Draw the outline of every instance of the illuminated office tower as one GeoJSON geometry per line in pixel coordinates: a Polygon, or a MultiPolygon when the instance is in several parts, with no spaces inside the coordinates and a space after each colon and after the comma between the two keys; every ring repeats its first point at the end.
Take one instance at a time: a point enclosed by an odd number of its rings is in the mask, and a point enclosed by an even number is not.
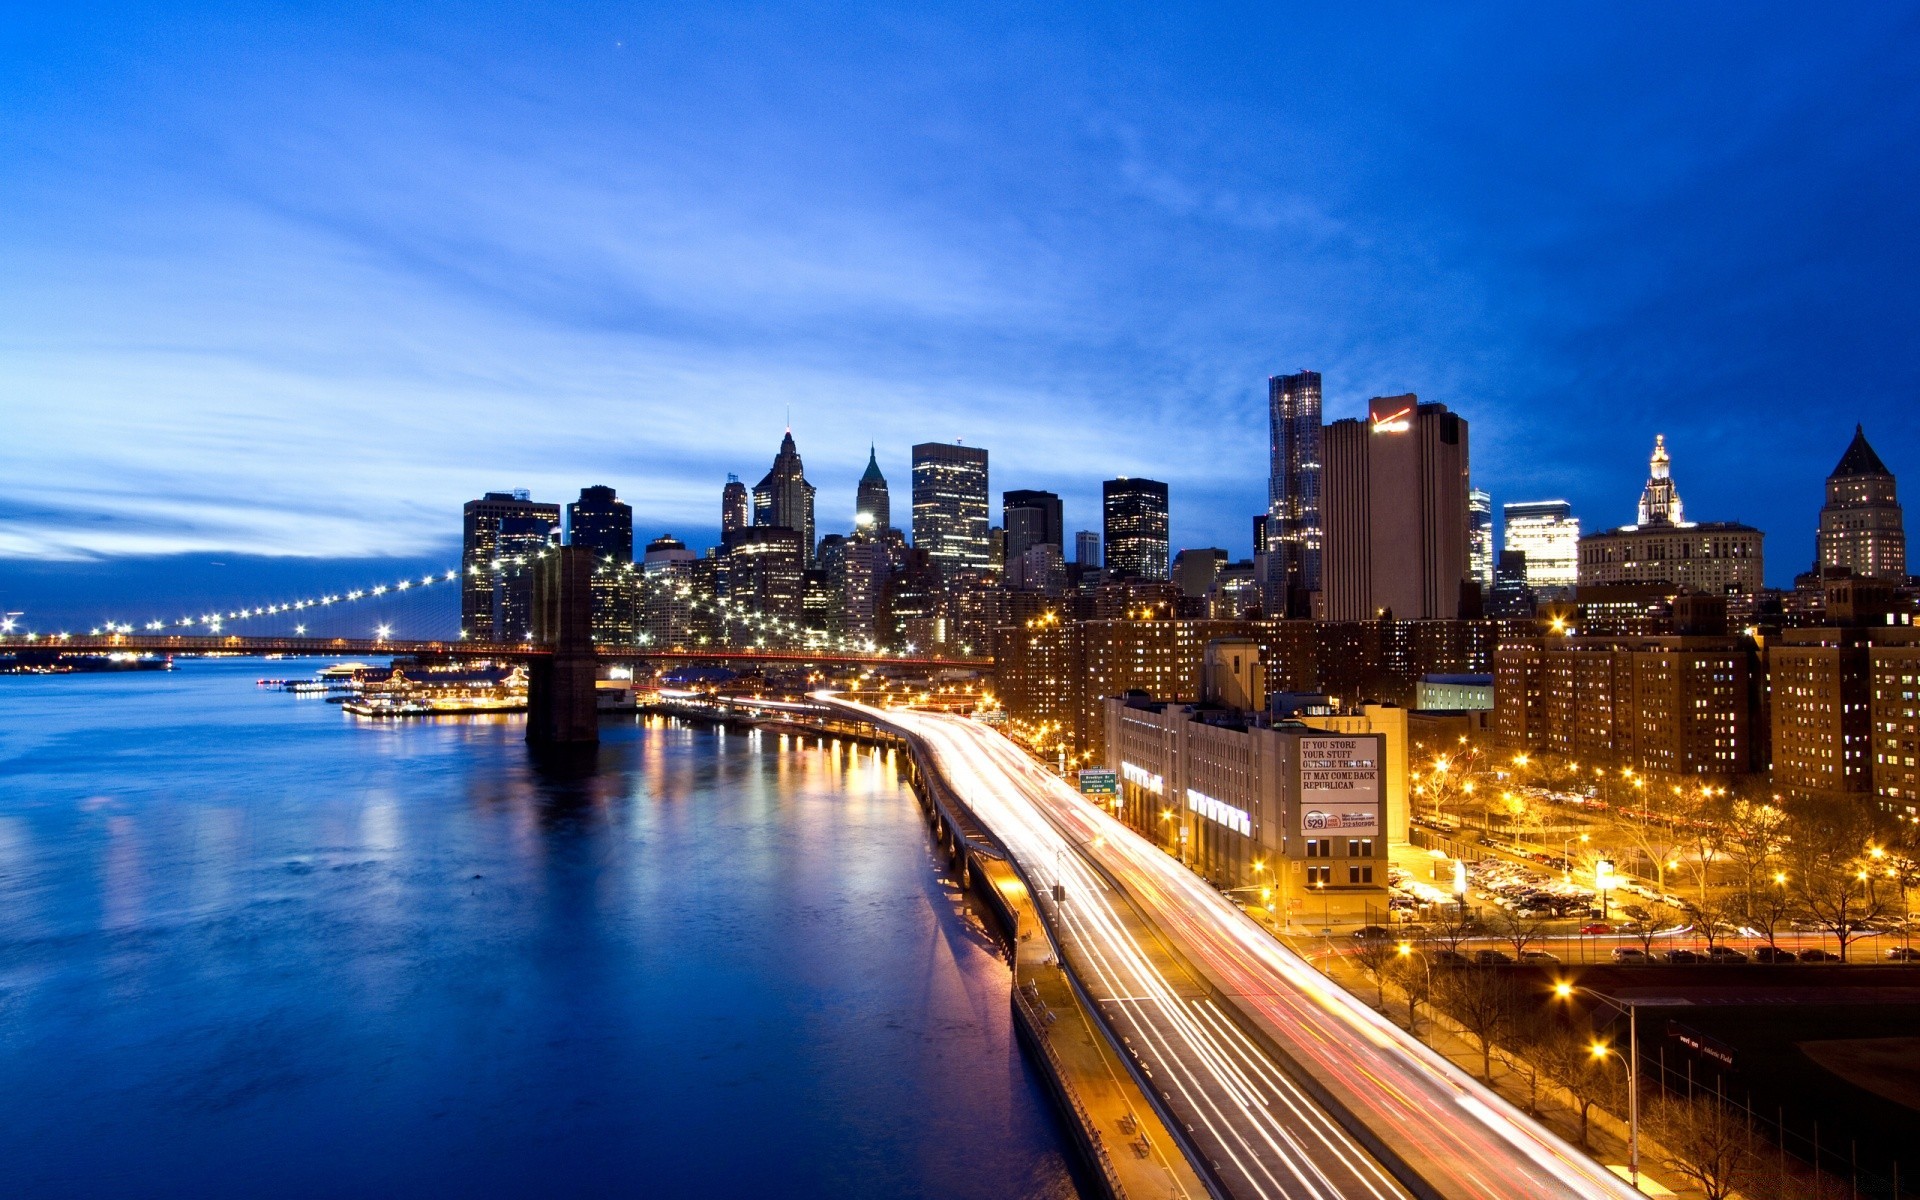
{"type": "Polygon", "coordinates": [[[1820,513],[1818,538],[1818,562],[1822,570],[1845,569],[1855,576],[1904,583],[1908,569],[1902,510],[1897,499],[1895,478],[1865,439],[1862,428],[1857,425],[1855,436],[1826,483],[1826,502],[1820,513]]]}
{"type": "Polygon", "coordinates": [[[471,641],[520,640],[527,632],[531,601],[531,570],[521,571],[505,559],[544,547],[560,524],[559,505],[533,502],[525,489],[508,492],[490,492],[464,506],[461,605],[461,635],[471,641]],[[507,601],[507,612],[515,617],[508,628],[500,623],[502,597],[517,588],[527,593],[507,601]],[[511,523],[503,545],[503,521],[511,523]]]}
{"type": "Polygon", "coordinates": [[[1680,590],[1720,595],[1731,593],[1758,594],[1764,582],[1763,532],[1736,522],[1688,522],[1671,473],[1671,458],[1662,436],[1657,434],[1647,481],[1638,505],[1638,523],[1583,536],[1578,543],[1577,584],[1582,587],[1640,584],[1663,585],[1680,590]]]}
{"type": "Polygon", "coordinates": [[[922,443],[912,448],[913,548],[924,551],[944,578],[964,569],[987,570],[991,565],[988,452],[982,448],[946,443],[922,443]]]}
{"type": "Polygon", "coordinates": [[[722,495],[722,535],[747,527],[751,522],[750,499],[745,485],[734,474],[729,474],[722,495]]]}
{"type": "Polygon", "coordinates": [[[1103,482],[1103,534],[1106,570],[1115,578],[1163,580],[1169,579],[1169,517],[1168,486],[1162,481],[1122,478],[1103,482]]]}
{"type": "Polygon", "coordinates": [[[753,490],[753,525],[794,530],[801,535],[804,568],[811,569],[815,544],[815,487],[805,479],[803,464],[789,429],[783,437],[779,451],[768,473],[753,490]]]}
{"type": "Polygon", "coordinates": [[[1491,494],[1476,488],[1469,491],[1469,571],[1473,579],[1479,584],[1483,597],[1489,595],[1493,589],[1496,560],[1494,544],[1491,494]]]}
{"type": "Polygon", "coordinates": [[[1269,378],[1270,452],[1269,505],[1266,545],[1255,548],[1267,555],[1267,611],[1276,615],[1311,616],[1311,595],[1321,589],[1322,551],[1322,411],[1321,376],[1317,372],[1303,371],[1269,378]]]}
{"type": "Polygon", "coordinates": [[[593,636],[597,642],[624,644],[635,642],[638,632],[635,602],[637,583],[630,568],[633,561],[632,507],[619,500],[612,487],[595,486],[582,489],[578,500],[567,505],[567,541],[571,545],[585,549],[594,557],[594,572],[590,585],[593,603],[593,636]]]}
{"type": "Polygon", "coordinates": [[[1325,428],[1323,496],[1324,537],[1322,562],[1326,620],[1368,621],[1389,613],[1396,619],[1454,619],[1461,615],[1462,592],[1469,579],[1468,422],[1439,403],[1422,403],[1411,394],[1371,399],[1367,418],[1336,421],[1325,428]]]}
{"type": "Polygon", "coordinates": [[[1524,552],[1526,568],[1525,585],[1537,594],[1569,591],[1577,583],[1580,526],[1567,501],[1551,501],[1508,503],[1503,506],[1503,550],[1524,552]]]}
{"type": "Polygon", "coordinates": [[[856,506],[856,528],[883,531],[891,527],[889,486],[877,463],[877,449],[870,444],[870,460],[857,485],[856,506]]]}

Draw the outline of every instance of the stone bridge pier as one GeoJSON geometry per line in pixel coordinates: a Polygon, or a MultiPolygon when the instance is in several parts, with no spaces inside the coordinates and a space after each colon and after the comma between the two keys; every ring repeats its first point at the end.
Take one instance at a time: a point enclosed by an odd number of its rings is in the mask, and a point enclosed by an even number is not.
{"type": "Polygon", "coordinates": [[[592,554],[584,548],[565,546],[553,548],[535,562],[533,628],[535,640],[552,648],[549,655],[530,659],[526,741],[539,744],[593,744],[599,741],[596,684],[597,657],[592,637],[592,554]]]}

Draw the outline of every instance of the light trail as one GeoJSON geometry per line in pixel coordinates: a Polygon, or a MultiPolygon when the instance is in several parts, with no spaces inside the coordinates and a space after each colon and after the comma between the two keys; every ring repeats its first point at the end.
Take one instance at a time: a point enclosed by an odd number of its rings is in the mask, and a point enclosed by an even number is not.
{"type": "Polygon", "coordinates": [[[1044,894],[1046,880],[1065,884],[1068,902],[1053,908],[1063,945],[1112,1028],[1124,1039],[1227,1190],[1235,1197],[1383,1197],[1407,1195],[1361,1143],[1380,1145],[1410,1173],[1413,1192],[1463,1200],[1634,1197],[1635,1190],[1330,981],[1196,875],[1031,761],[1020,749],[985,725],[946,715],[836,703],[920,736],[950,784],[1044,894]],[[1182,989],[1179,968],[1161,969],[1153,952],[1158,933],[1204,978],[1182,989]],[[1315,1092],[1330,1097],[1361,1128],[1350,1132],[1315,1092]],[[1300,1079],[1260,1044],[1263,1039],[1280,1048],[1306,1078],[1300,1079]]]}

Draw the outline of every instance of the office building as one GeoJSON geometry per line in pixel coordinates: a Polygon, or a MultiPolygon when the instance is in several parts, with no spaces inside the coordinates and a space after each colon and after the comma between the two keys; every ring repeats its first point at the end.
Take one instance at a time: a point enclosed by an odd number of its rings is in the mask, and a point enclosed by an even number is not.
{"type": "Polygon", "coordinates": [[[1312,616],[1311,595],[1321,588],[1322,548],[1322,410],[1321,377],[1317,372],[1303,371],[1269,378],[1270,453],[1269,506],[1265,540],[1256,543],[1256,551],[1267,554],[1268,584],[1267,611],[1275,616],[1312,616]]]}
{"type": "Polygon", "coordinates": [[[811,569],[815,545],[815,487],[805,479],[803,465],[790,430],[784,434],[779,450],[769,471],[753,491],[753,524],[759,526],[793,530],[801,535],[804,569],[811,569]]]}
{"type": "Polygon", "coordinates": [[[1580,588],[1626,584],[1662,584],[1677,592],[1683,590],[1716,594],[1757,594],[1763,587],[1763,532],[1747,525],[1728,522],[1685,522],[1683,504],[1671,475],[1671,459],[1662,435],[1657,437],[1635,524],[1584,536],[1578,543],[1577,581],[1580,588]]]}
{"type": "Polygon", "coordinates": [[[877,449],[870,444],[870,459],[857,485],[855,525],[857,529],[885,530],[891,528],[890,500],[887,482],[877,463],[877,449]]]}
{"type": "Polygon", "coordinates": [[[582,489],[578,500],[567,505],[567,542],[590,553],[594,564],[590,585],[593,602],[593,640],[605,644],[632,644],[637,637],[636,582],[632,573],[633,551],[632,508],[619,500],[612,487],[595,486],[582,489]]]}
{"type": "MultiPolygon", "coordinates": [[[[802,616],[807,550],[799,531],[781,526],[757,525],[726,535],[725,556],[726,599],[734,610],[798,623],[802,616]]],[[[736,640],[751,643],[767,636],[761,623],[731,621],[728,632],[736,640]]]]}
{"type": "Polygon", "coordinates": [[[1172,568],[1172,580],[1179,588],[1182,596],[1190,599],[1205,597],[1229,559],[1226,550],[1215,548],[1195,549],[1184,549],[1175,556],[1172,568]]]}
{"type": "Polygon", "coordinates": [[[1031,547],[1050,544],[1058,551],[1064,551],[1062,503],[1058,495],[1050,492],[1031,490],[1015,490],[1003,493],[1003,525],[1005,536],[1005,557],[1009,563],[1025,554],[1031,547]]]}
{"type": "Polygon", "coordinates": [[[1022,554],[1007,560],[1005,572],[1005,586],[1016,591],[1040,592],[1050,595],[1059,595],[1067,587],[1067,569],[1057,545],[1043,542],[1028,547],[1022,554]]]}
{"type": "Polygon", "coordinates": [[[1169,576],[1169,531],[1168,486],[1161,481],[1123,478],[1103,482],[1103,539],[1105,547],[1105,567],[1110,577],[1166,581],[1169,576]]]}
{"type": "Polygon", "coordinates": [[[1469,573],[1481,590],[1483,597],[1491,593],[1494,584],[1497,561],[1495,549],[1491,497],[1486,491],[1477,488],[1469,490],[1469,573]]]}
{"type": "Polygon", "coordinates": [[[878,645],[880,632],[877,622],[884,586],[890,572],[890,563],[887,547],[870,529],[860,529],[847,543],[841,554],[842,589],[841,618],[843,635],[862,644],[878,645]]]}
{"type": "Polygon", "coordinates": [[[461,637],[478,642],[523,640],[531,630],[532,570],[526,559],[552,543],[560,527],[559,505],[531,501],[527,490],[508,492],[491,492],[463,506],[461,637]]]}
{"type": "Polygon", "coordinates": [[[1826,482],[1826,501],[1820,513],[1818,536],[1818,566],[1823,573],[1843,570],[1855,576],[1903,584],[1908,574],[1902,510],[1897,498],[1895,479],[1864,437],[1863,428],[1857,425],[1853,440],[1826,482]]]}
{"type": "Polygon", "coordinates": [[[1388,614],[1397,619],[1453,619],[1462,616],[1463,590],[1469,585],[1468,422],[1438,403],[1422,403],[1410,394],[1371,399],[1366,420],[1345,419],[1326,426],[1324,442],[1322,581],[1325,593],[1325,617],[1332,621],[1374,620],[1388,614]]]}
{"type": "Polygon", "coordinates": [[[1503,550],[1524,553],[1527,587],[1539,596],[1564,596],[1570,594],[1578,581],[1579,523],[1566,500],[1508,503],[1503,506],[1503,550]]]}
{"type": "Polygon", "coordinates": [[[1097,568],[1101,561],[1101,553],[1100,536],[1098,531],[1076,531],[1074,542],[1074,563],[1081,568],[1097,568]]]}
{"type": "Polygon", "coordinates": [[[723,534],[746,528],[752,521],[751,501],[745,485],[734,474],[729,474],[722,495],[721,527],[723,534]]]}
{"type": "Polygon", "coordinates": [[[912,447],[913,543],[943,576],[969,568],[984,570],[991,568],[988,452],[982,448],[946,443],[921,443],[912,447]]]}
{"type": "MultiPolygon", "coordinates": [[[[698,635],[695,616],[694,565],[700,558],[683,543],[670,535],[663,535],[650,541],[644,549],[640,568],[642,577],[638,608],[638,633],[645,644],[663,647],[691,645],[698,635]]],[[[710,606],[714,597],[707,595],[703,601],[710,606]]]]}

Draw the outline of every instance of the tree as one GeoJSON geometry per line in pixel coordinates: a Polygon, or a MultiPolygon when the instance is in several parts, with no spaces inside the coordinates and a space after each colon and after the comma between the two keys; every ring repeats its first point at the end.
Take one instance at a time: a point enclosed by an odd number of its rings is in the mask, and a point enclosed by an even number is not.
{"type": "Polygon", "coordinates": [[[1656,899],[1621,906],[1621,911],[1633,920],[1632,934],[1640,941],[1644,953],[1651,957],[1655,937],[1661,929],[1672,927],[1681,915],[1680,909],[1663,899],[1656,899]]]}
{"type": "Polygon", "coordinates": [[[1516,959],[1520,959],[1524,954],[1528,945],[1542,937],[1545,931],[1545,924],[1539,919],[1521,916],[1517,909],[1501,908],[1496,911],[1490,922],[1491,931],[1497,937],[1511,945],[1516,959]]]}
{"type": "Polygon", "coordinates": [[[1431,922],[1426,926],[1425,937],[1427,941],[1450,952],[1458,953],[1461,945],[1479,932],[1477,922],[1456,913],[1451,915],[1444,915],[1438,920],[1431,922]]]}
{"type": "Polygon", "coordinates": [[[1407,1027],[1409,1032],[1417,1034],[1418,1005],[1432,1001],[1434,982],[1430,961],[1423,955],[1409,948],[1404,952],[1397,950],[1390,968],[1393,978],[1404,994],[1407,1007],[1407,1027]]]}
{"type": "Polygon", "coordinates": [[[1792,835],[1785,856],[1788,879],[1802,911],[1837,939],[1840,961],[1846,961],[1851,943],[1868,933],[1867,924],[1889,912],[1892,889],[1884,878],[1875,875],[1871,853],[1874,830],[1871,816],[1860,803],[1806,800],[1791,807],[1792,835]]]}
{"type": "Polygon", "coordinates": [[[1486,754],[1480,747],[1469,744],[1463,736],[1459,743],[1451,746],[1441,745],[1430,749],[1423,743],[1416,744],[1415,751],[1419,760],[1412,764],[1409,780],[1415,799],[1426,803],[1436,818],[1455,812],[1463,815],[1484,799],[1483,791],[1488,781],[1486,754]]]}
{"type": "Polygon", "coordinates": [[[1529,1048],[1529,1053],[1547,1079],[1567,1090],[1579,1115],[1581,1147],[1588,1148],[1590,1114],[1595,1105],[1606,1106],[1622,1093],[1621,1079],[1610,1070],[1615,1056],[1593,1054],[1593,1040],[1566,1026],[1553,1026],[1529,1048]]]}
{"type": "Polygon", "coordinates": [[[1492,1056],[1495,1043],[1511,1029],[1523,1007],[1523,996],[1507,973],[1496,969],[1481,968],[1448,972],[1435,986],[1440,1005],[1474,1040],[1482,1059],[1482,1079],[1490,1083],[1492,1056]]]}
{"type": "Polygon", "coordinates": [[[1399,943],[1382,938],[1369,938],[1361,941],[1351,956],[1376,985],[1377,999],[1376,1007],[1384,1010],[1386,1004],[1384,990],[1387,980],[1400,956],[1399,943]]]}
{"type": "Polygon", "coordinates": [[[1781,858],[1788,813],[1774,801],[1779,797],[1737,797],[1731,804],[1727,825],[1727,857],[1740,891],[1735,908],[1744,924],[1760,932],[1774,946],[1777,928],[1789,918],[1792,901],[1781,858]]]}
{"type": "Polygon", "coordinates": [[[1644,1124],[1668,1153],[1661,1160],[1664,1165],[1696,1184],[1708,1200],[1727,1200],[1756,1167],[1750,1121],[1736,1108],[1717,1096],[1702,1094],[1687,1098],[1666,1095],[1654,1099],[1643,1116],[1644,1124]]]}
{"type": "Polygon", "coordinates": [[[1656,809],[1646,794],[1646,777],[1622,769],[1631,794],[1614,808],[1619,828],[1631,847],[1651,863],[1661,894],[1667,894],[1667,871],[1678,864],[1676,856],[1683,838],[1675,814],[1663,806],[1656,809]]]}

